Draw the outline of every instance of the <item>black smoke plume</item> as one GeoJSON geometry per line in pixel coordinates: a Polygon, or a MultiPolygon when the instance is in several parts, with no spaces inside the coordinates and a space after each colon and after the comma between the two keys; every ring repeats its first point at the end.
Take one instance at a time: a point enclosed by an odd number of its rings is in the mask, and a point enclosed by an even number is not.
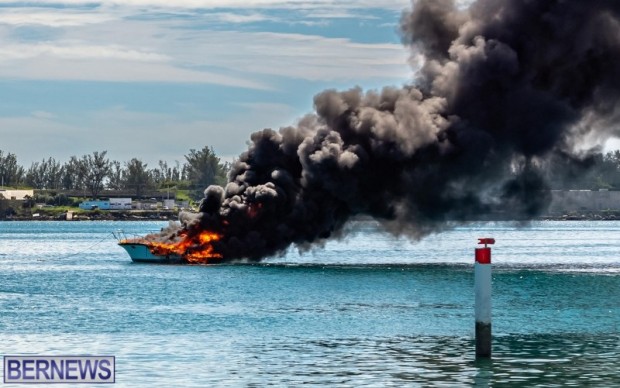
{"type": "Polygon", "coordinates": [[[551,197],[539,168],[546,158],[556,154],[576,156],[583,139],[603,140],[618,128],[617,100],[620,93],[620,2],[616,0],[478,0],[466,9],[458,9],[453,0],[418,0],[401,17],[402,40],[411,50],[412,63],[423,63],[411,85],[364,92],[357,87],[347,91],[326,90],[314,98],[315,112],[301,119],[296,126],[253,133],[249,149],[235,162],[226,188],[208,187],[198,215],[182,215],[181,226],[190,233],[207,229],[224,235],[214,246],[227,260],[242,259],[257,260],[283,251],[292,244],[304,247],[341,233],[346,222],[354,215],[367,215],[381,222],[391,232],[419,237],[444,227],[447,223],[465,221],[484,215],[519,220],[529,219],[544,211],[551,197]]]}

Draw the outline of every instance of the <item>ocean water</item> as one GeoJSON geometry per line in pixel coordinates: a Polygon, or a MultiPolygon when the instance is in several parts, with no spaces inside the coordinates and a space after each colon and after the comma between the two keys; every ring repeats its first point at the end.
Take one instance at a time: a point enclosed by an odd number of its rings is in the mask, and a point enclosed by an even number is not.
{"type": "Polygon", "coordinates": [[[208,266],[188,266],[133,264],[110,234],[119,228],[130,234],[147,234],[167,224],[159,222],[0,222],[0,354],[116,355],[116,387],[248,387],[309,385],[354,387],[453,386],[505,387],[540,386],[620,386],[620,222],[564,222],[534,222],[530,224],[490,223],[460,227],[413,242],[388,236],[377,229],[373,222],[358,222],[347,237],[302,254],[292,250],[283,257],[265,259],[264,263],[208,266]],[[493,258],[493,357],[489,360],[474,359],[473,278],[473,251],[479,237],[494,237],[493,258]]]}

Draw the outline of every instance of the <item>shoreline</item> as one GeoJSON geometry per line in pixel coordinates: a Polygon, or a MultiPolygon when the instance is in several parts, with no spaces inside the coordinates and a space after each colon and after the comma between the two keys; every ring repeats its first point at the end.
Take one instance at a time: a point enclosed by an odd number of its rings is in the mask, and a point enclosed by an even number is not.
{"type": "MultiPolygon", "coordinates": [[[[178,211],[167,210],[157,211],[141,210],[139,211],[134,210],[130,211],[100,211],[73,213],[69,218],[66,212],[61,213],[41,212],[35,212],[32,214],[23,214],[0,218],[0,221],[65,221],[69,222],[86,221],[178,221],[179,215],[178,211]]],[[[514,220],[490,217],[469,220],[463,222],[486,222],[505,221],[509,222],[546,221],[616,221],[620,220],[620,211],[613,211],[612,210],[597,212],[569,212],[543,215],[524,220],[514,220]]]]}
{"type": "Polygon", "coordinates": [[[35,212],[31,214],[15,215],[3,218],[0,218],[0,221],[12,221],[16,222],[27,221],[64,221],[68,222],[91,221],[174,221],[178,220],[179,213],[175,211],[98,211],[87,213],[74,213],[68,216],[68,213],[48,213],[44,212],[35,212]]]}

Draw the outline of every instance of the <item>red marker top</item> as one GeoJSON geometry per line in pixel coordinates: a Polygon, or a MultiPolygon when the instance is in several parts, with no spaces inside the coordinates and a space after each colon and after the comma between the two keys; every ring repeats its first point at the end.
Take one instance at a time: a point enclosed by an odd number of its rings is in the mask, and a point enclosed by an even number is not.
{"type": "Polygon", "coordinates": [[[487,244],[491,245],[495,243],[495,239],[493,238],[479,238],[479,240],[478,244],[485,244],[485,248],[487,244]]]}
{"type": "Polygon", "coordinates": [[[484,248],[475,248],[475,261],[480,264],[491,264],[491,249],[486,246],[491,245],[495,243],[495,238],[479,238],[479,244],[484,244],[484,248]]]}

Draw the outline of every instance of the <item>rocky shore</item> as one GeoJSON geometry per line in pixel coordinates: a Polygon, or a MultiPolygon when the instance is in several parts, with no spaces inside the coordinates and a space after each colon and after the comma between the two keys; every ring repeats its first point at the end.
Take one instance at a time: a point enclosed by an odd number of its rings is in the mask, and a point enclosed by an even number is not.
{"type": "Polygon", "coordinates": [[[79,221],[145,221],[174,220],[178,220],[178,212],[170,210],[168,211],[135,211],[102,211],[80,212],[62,212],[62,213],[46,211],[38,211],[31,214],[14,214],[1,219],[1,221],[66,221],[70,222],[79,221]]]}
{"type": "MultiPolygon", "coordinates": [[[[0,219],[0,221],[31,221],[35,220],[42,221],[147,221],[178,220],[178,211],[174,210],[142,210],[120,211],[104,211],[98,210],[86,212],[62,212],[46,210],[42,210],[29,213],[14,214],[0,219]]],[[[607,210],[598,212],[572,212],[549,214],[536,217],[534,220],[549,221],[611,221],[620,220],[620,210],[607,210]]],[[[473,221],[498,221],[502,220],[491,217],[483,220],[470,220],[473,221]]]]}
{"type": "Polygon", "coordinates": [[[546,220],[569,221],[579,220],[606,221],[611,221],[620,220],[620,211],[602,211],[600,212],[589,212],[571,213],[548,215],[539,217],[539,219],[546,220]]]}

